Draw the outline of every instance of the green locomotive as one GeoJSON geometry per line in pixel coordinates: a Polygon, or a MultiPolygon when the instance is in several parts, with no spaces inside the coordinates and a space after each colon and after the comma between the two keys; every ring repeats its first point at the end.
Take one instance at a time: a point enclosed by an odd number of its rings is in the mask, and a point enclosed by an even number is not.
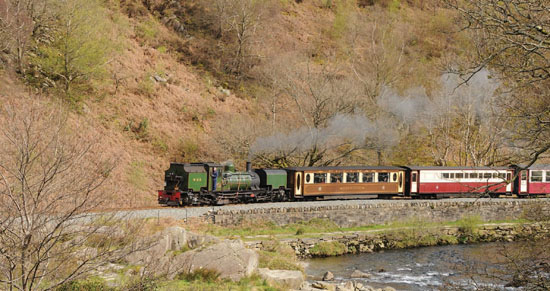
{"type": "Polygon", "coordinates": [[[238,172],[232,163],[220,164],[207,162],[209,163],[171,163],[169,169],[165,171],[165,188],[158,191],[158,203],[175,206],[198,205],[221,205],[225,204],[270,201],[283,201],[288,199],[287,174],[285,170],[271,169],[255,169],[253,172],[248,161],[245,172],[238,172]]]}

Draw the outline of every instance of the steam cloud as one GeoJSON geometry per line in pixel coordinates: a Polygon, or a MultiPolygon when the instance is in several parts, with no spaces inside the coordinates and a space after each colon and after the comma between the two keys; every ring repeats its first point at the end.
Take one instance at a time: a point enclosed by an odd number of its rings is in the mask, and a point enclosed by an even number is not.
{"type": "Polygon", "coordinates": [[[440,91],[432,97],[427,96],[425,88],[412,88],[400,95],[394,90],[387,87],[383,89],[381,94],[377,101],[377,105],[386,114],[380,114],[376,120],[370,120],[364,113],[346,114],[339,113],[329,120],[326,127],[314,129],[303,127],[289,133],[277,133],[270,136],[258,138],[251,146],[249,153],[253,156],[261,153],[294,151],[303,152],[315,147],[322,148],[329,148],[340,145],[345,140],[357,146],[363,146],[367,144],[374,148],[382,149],[394,146],[399,142],[400,136],[398,128],[400,124],[406,124],[411,127],[416,126],[433,127],[439,118],[458,108],[471,108],[480,119],[485,118],[490,108],[495,92],[499,84],[491,79],[488,71],[483,70],[477,74],[466,84],[459,86],[463,81],[456,75],[446,74],[441,77],[442,87],[440,91]]]}
{"type": "Polygon", "coordinates": [[[294,150],[301,152],[307,151],[315,146],[322,148],[330,148],[340,145],[344,139],[357,146],[362,146],[369,142],[373,143],[381,147],[387,147],[395,145],[399,140],[399,135],[395,128],[394,123],[390,122],[371,121],[363,113],[353,114],[343,114],[339,113],[329,120],[325,128],[314,128],[302,127],[288,134],[281,133],[277,133],[271,136],[258,138],[250,149],[251,155],[276,151],[281,151],[288,152],[294,150]]]}

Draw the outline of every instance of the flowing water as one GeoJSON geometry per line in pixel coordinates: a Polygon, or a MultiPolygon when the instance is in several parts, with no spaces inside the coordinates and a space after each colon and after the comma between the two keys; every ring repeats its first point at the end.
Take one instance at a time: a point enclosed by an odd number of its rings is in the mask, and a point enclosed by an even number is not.
{"type": "Polygon", "coordinates": [[[467,289],[475,284],[484,284],[508,290],[514,290],[514,288],[505,288],[510,272],[506,272],[503,254],[517,252],[525,247],[526,243],[515,242],[513,243],[489,243],[469,245],[456,245],[385,251],[383,252],[341,256],[337,257],[309,259],[306,263],[306,272],[310,281],[320,280],[326,271],[330,271],[334,274],[336,281],[356,280],[376,288],[390,286],[398,290],[443,290],[448,289],[450,285],[463,287],[467,289]],[[371,278],[359,279],[351,279],[350,275],[355,269],[371,274],[371,278]],[[489,278],[481,275],[487,272],[504,279],[489,278]]]}

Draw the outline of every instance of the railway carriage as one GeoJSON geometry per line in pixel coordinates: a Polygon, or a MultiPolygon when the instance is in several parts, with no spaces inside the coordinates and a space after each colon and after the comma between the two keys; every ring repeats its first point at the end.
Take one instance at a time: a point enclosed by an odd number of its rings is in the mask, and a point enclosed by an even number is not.
{"type": "Polygon", "coordinates": [[[404,179],[405,169],[397,167],[349,166],[347,167],[305,167],[287,168],[288,176],[288,184],[291,192],[291,196],[295,199],[325,199],[358,198],[373,198],[385,196],[401,196],[405,195],[404,179]]]}
{"type": "Polygon", "coordinates": [[[409,184],[410,194],[413,197],[445,198],[452,197],[479,197],[481,193],[494,197],[504,194],[512,194],[513,189],[511,181],[513,176],[514,170],[507,167],[418,167],[413,166],[407,167],[407,180],[409,184]]]}
{"type": "Polygon", "coordinates": [[[514,193],[520,196],[544,196],[550,194],[550,165],[534,165],[524,170],[517,166],[514,166],[517,172],[516,174],[516,178],[514,182],[514,193]]]}

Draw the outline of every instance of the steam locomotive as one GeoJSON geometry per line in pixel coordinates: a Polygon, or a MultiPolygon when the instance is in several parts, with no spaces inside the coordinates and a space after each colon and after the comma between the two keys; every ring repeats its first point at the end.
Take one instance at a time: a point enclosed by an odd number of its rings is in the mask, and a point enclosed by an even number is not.
{"type": "Polygon", "coordinates": [[[165,171],[165,188],[158,191],[158,203],[173,206],[204,205],[220,205],[238,203],[339,199],[385,198],[408,198],[492,197],[517,195],[519,197],[542,196],[550,196],[550,165],[539,165],[526,168],[513,165],[509,167],[460,167],[370,166],[316,167],[299,167],[280,169],[253,169],[248,161],[245,172],[238,172],[232,163],[220,164],[208,162],[206,163],[171,163],[169,169],[165,171]]]}

